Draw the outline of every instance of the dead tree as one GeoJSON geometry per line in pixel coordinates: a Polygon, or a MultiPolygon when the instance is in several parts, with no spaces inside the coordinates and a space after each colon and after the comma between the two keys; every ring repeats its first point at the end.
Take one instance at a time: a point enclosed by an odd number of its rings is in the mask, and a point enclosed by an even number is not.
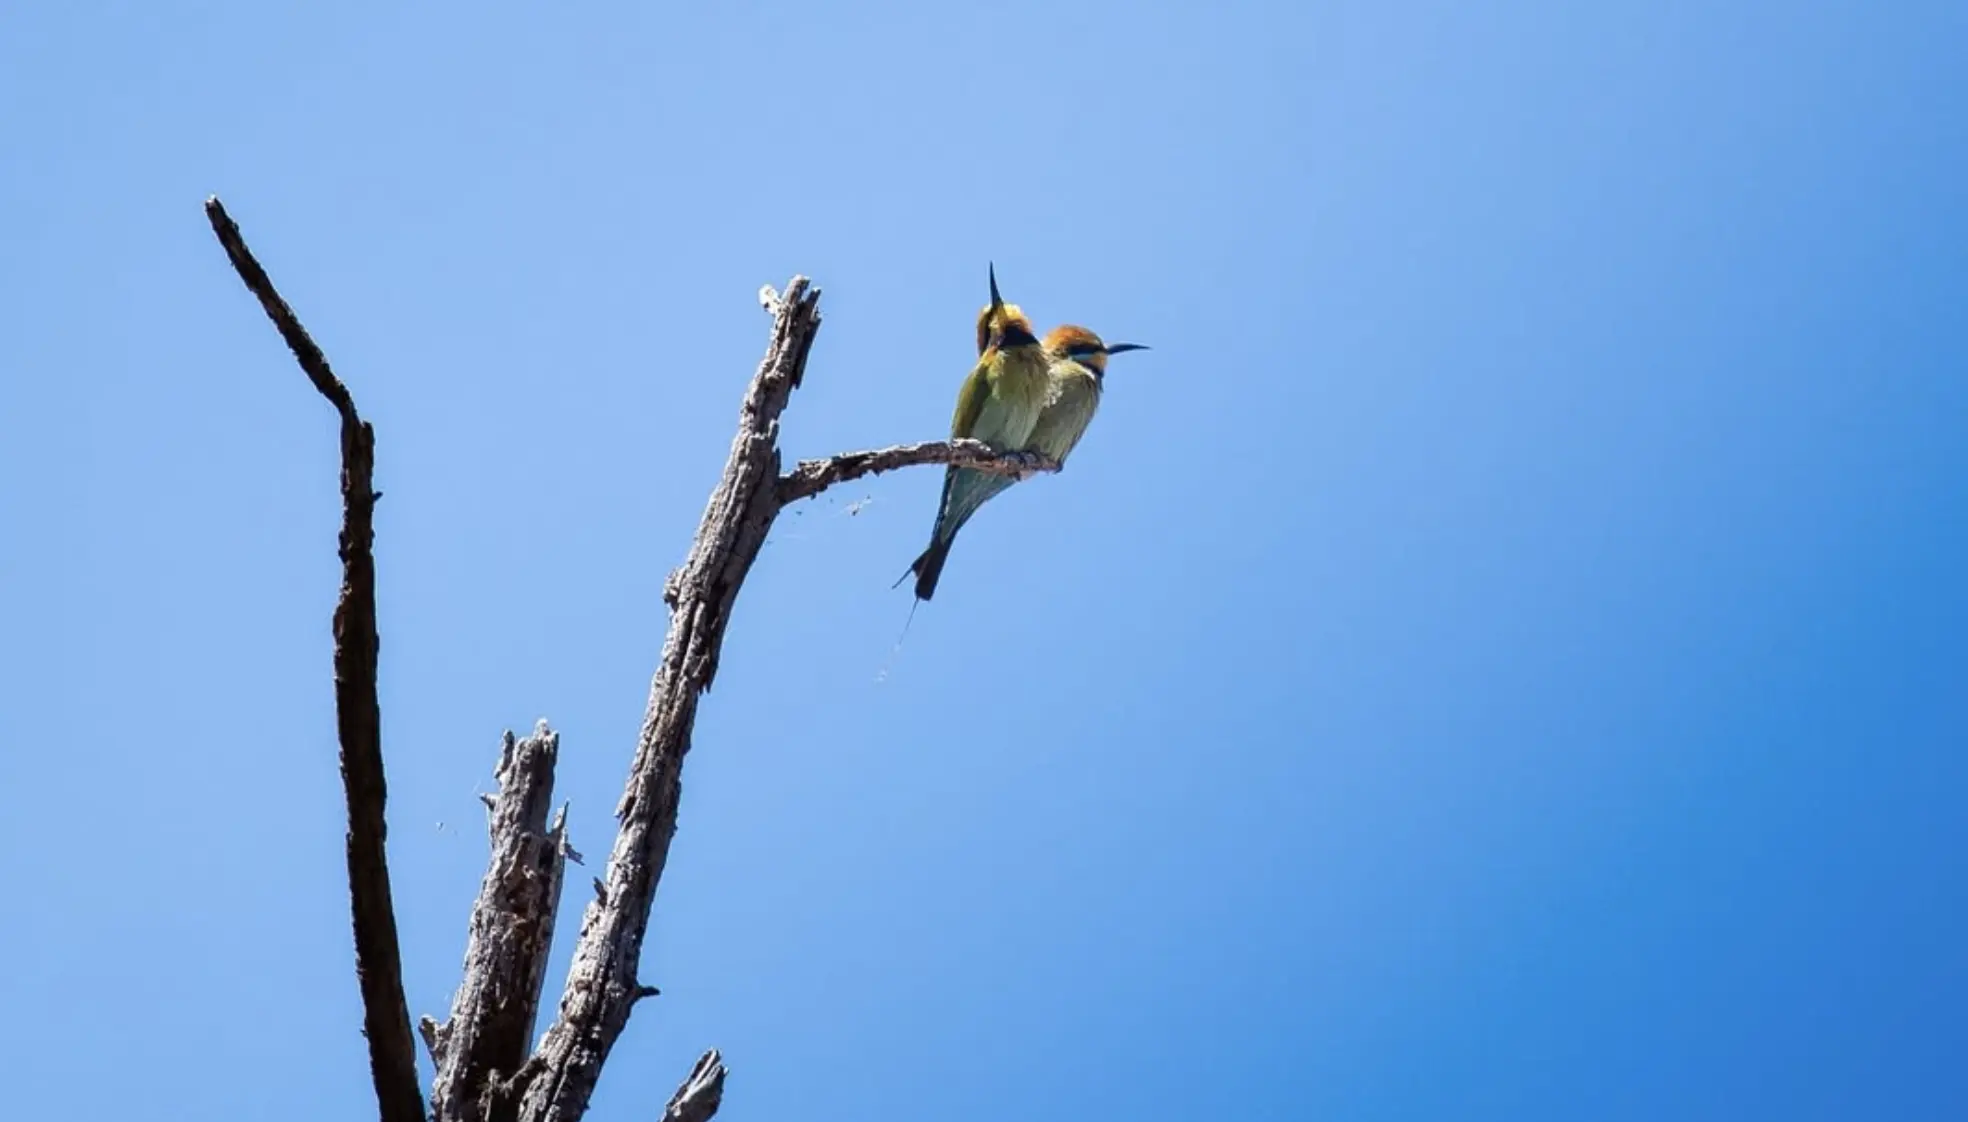
{"type": "MultiPolygon", "coordinates": [[[[492,857],[469,921],[463,978],[446,1021],[421,1018],[419,1028],[437,1070],[428,1105],[435,1122],[573,1122],[583,1116],[604,1064],[639,1000],[657,992],[637,976],[641,947],[677,820],[681,776],[700,697],[714,681],[725,630],[738,593],[780,509],[836,484],[911,465],[959,465],[1017,478],[1059,465],[1033,455],[1000,454],[977,441],[925,442],[806,461],[782,472],[778,441],[780,417],[801,380],[820,320],[817,289],[795,276],[782,294],[761,290],[774,324],[764,357],[744,391],[736,436],[687,557],[662,585],[670,620],[617,816],[618,828],[605,870],[586,909],[555,1017],[536,1043],[533,1038],[566,860],[565,808],[549,817],[559,737],[543,724],[523,740],[506,733],[496,771],[499,794],[487,797],[492,857]]],[[[382,1122],[422,1122],[427,1116],[416,1064],[386,857],[385,777],[381,745],[373,536],[375,436],[347,389],[247,247],[238,228],[215,196],[205,203],[209,221],[236,272],[263,307],[315,388],[334,406],[339,418],[343,520],[338,544],[344,572],[333,618],[333,666],[340,759],[348,817],[346,847],[356,964],[373,1082],[382,1122]]],[[[666,1122],[705,1122],[718,1110],[727,1069],[715,1048],[705,1053],[663,1111],[666,1122]]]]}

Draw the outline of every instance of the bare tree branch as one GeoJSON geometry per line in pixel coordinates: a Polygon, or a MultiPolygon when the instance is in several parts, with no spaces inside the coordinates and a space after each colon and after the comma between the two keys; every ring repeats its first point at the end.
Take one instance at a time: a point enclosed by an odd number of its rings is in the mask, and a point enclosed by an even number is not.
{"type": "MultiPolygon", "coordinates": [[[[604,878],[596,878],[556,1017],[528,1056],[567,858],[564,809],[548,823],[558,739],[543,723],[529,738],[504,737],[497,798],[488,798],[492,856],[471,920],[463,981],[444,1025],[427,1018],[419,1025],[437,1071],[430,1102],[438,1122],[576,1122],[584,1114],[603,1065],[638,1002],[659,992],[638,977],[642,944],[676,824],[683,758],[689,751],[698,702],[715,680],[723,640],[739,590],[783,504],[818,495],[832,485],[911,465],[955,465],[1020,479],[1060,466],[1034,454],[1000,453],[977,441],[934,442],[849,453],[780,470],[779,419],[800,382],[820,320],[817,289],[796,276],[782,296],[768,288],[761,295],[775,318],[770,346],[747,388],[726,468],[711,496],[687,559],[664,583],[670,623],[617,818],[619,826],[604,878]]],[[[340,415],[344,517],[340,540],[343,580],[333,623],[337,721],[349,822],[347,852],[358,977],[381,1122],[423,1121],[386,859],[385,786],[380,742],[373,525],[374,434],[322,354],[246,246],[217,197],[207,200],[207,215],[235,270],[260,302],[312,382],[340,415]]],[[[665,1122],[707,1122],[718,1110],[727,1071],[717,1050],[707,1051],[664,1110],[665,1122]]]]}
{"type": "Polygon", "coordinates": [[[531,736],[518,740],[506,732],[496,773],[500,789],[490,805],[491,860],[471,916],[463,979],[445,1024],[423,1021],[437,1072],[430,1098],[435,1122],[479,1122],[511,1111],[501,1099],[528,1056],[549,956],[568,849],[565,843],[565,807],[548,822],[559,739],[542,721],[531,736]]]}
{"type": "Polygon", "coordinates": [[[250,251],[216,195],[205,202],[208,219],[237,274],[261,304],[317,390],[335,407],[340,418],[342,525],[338,546],[344,575],[333,619],[333,658],[338,736],[348,818],[346,848],[358,981],[364,1007],[364,1028],[381,1122],[421,1122],[424,1116],[404,987],[386,854],[386,787],[381,750],[377,674],[378,646],[373,552],[373,430],[359,417],[349,391],[334,375],[326,359],[250,251]]]}
{"type": "Polygon", "coordinates": [[[667,1104],[661,1122],[709,1122],[719,1109],[727,1070],[718,1051],[714,1048],[703,1054],[694,1066],[692,1071],[667,1104]]]}
{"type": "Polygon", "coordinates": [[[822,460],[801,460],[792,471],[781,476],[777,484],[778,501],[783,505],[816,496],[831,486],[904,467],[920,465],[952,465],[1022,479],[1041,472],[1061,470],[1059,464],[1036,453],[999,453],[982,441],[965,439],[942,442],[929,442],[841,454],[822,460]]]}
{"type": "Polygon", "coordinates": [[[670,607],[670,625],[652,687],[636,753],[617,815],[620,824],[601,889],[587,908],[557,1016],[522,1075],[519,1118],[524,1122],[576,1122],[584,1113],[603,1063],[626,1025],[631,1008],[645,992],[636,974],[651,907],[676,825],[682,761],[690,746],[699,696],[711,687],[734,601],[780,507],[777,495],[779,418],[800,380],[819,325],[818,294],[804,277],[794,277],[783,296],[768,294],[767,307],[775,313],[772,340],[744,399],[726,468],[710,499],[687,560],[665,583],[664,600],[670,607]]]}

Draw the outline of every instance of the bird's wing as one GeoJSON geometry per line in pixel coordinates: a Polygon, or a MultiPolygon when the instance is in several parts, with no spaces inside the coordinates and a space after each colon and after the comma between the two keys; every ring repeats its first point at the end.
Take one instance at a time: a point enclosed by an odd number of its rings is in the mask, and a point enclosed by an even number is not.
{"type": "Polygon", "coordinates": [[[951,433],[953,439],[970,438],[976,432],[979,419],[991,397],[988,361],[980,361],[965,380],[961,388],[952,422],[951,433]]]}
{"type": "Polygon", "coordinates": [[[970,433],[971,437],[1001,448],[1013,448],[1018,442],[1015,438],[1029,435],[1029,423],[1021,430],[1014,430],[1012,407],[998,393],[991,393],[985,399],[974,420],[970,433]]]}

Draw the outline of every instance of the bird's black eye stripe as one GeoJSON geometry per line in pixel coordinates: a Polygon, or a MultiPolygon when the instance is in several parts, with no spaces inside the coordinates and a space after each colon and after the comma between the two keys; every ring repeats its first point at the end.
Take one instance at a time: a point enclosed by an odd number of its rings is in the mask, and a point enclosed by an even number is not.
{"type": "Polygon", "coordinates": [[[1027,329],[1015,323],[1005,325],[1002,333],[1000,347],[1009,347],[1033,345],[1038,343],[1037,338],[1027,329]]]}
{"type": "Polygon", "coordinates": [[[1068,355],[1076,358],[1089,356],[1103,353],[1104,348],[1097,344],[1082,342],[1077,342],[1070,345],[1067,349],[1068,355]]]}

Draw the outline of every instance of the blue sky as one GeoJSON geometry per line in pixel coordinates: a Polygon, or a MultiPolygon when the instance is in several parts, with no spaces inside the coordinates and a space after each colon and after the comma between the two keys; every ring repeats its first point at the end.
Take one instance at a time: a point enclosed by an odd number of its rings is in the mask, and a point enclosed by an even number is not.
{"type": "Polygon", "coordinates": [[[1367,4],[698,6],[73,4],[17,9],[0,37],[4,137],[0,448],[4,879],[0,1037],[23,1118],[349,1118],[371,1111],[347,931],[328,657],[336,514],[334,422],[226,266],[198,206],[217,191],[377,426],[384,717],[395,879],[413,1014],[446,1009],[484,856],[481,808],[501,729],[556,723],[576,845],[599,863],[665,622],[658,594],[713,486],[768,325],[754,294],[799,271],[823,286],[826,321],[783,433],[791,457],[939,436],[966,365],[987,262],[1030,313],[1155,347],[1114,361],[1104,410],[1067,473],[1014,488],[975,519],[897,654],[909,596],[889,586],[927,536],[939,480],[924,469],[842,490],[783,518],[741,598],[717,687],[705,704],[643,970],[665,993],[639,1011],[603,1079],[595,1118],[652,1117],[703,1046],[728,1055],[727,1119],[1101,1118],[1934,1119],[1968,1116],[1968,762],[1968,101],[1960,5],[1367,4]]]}

